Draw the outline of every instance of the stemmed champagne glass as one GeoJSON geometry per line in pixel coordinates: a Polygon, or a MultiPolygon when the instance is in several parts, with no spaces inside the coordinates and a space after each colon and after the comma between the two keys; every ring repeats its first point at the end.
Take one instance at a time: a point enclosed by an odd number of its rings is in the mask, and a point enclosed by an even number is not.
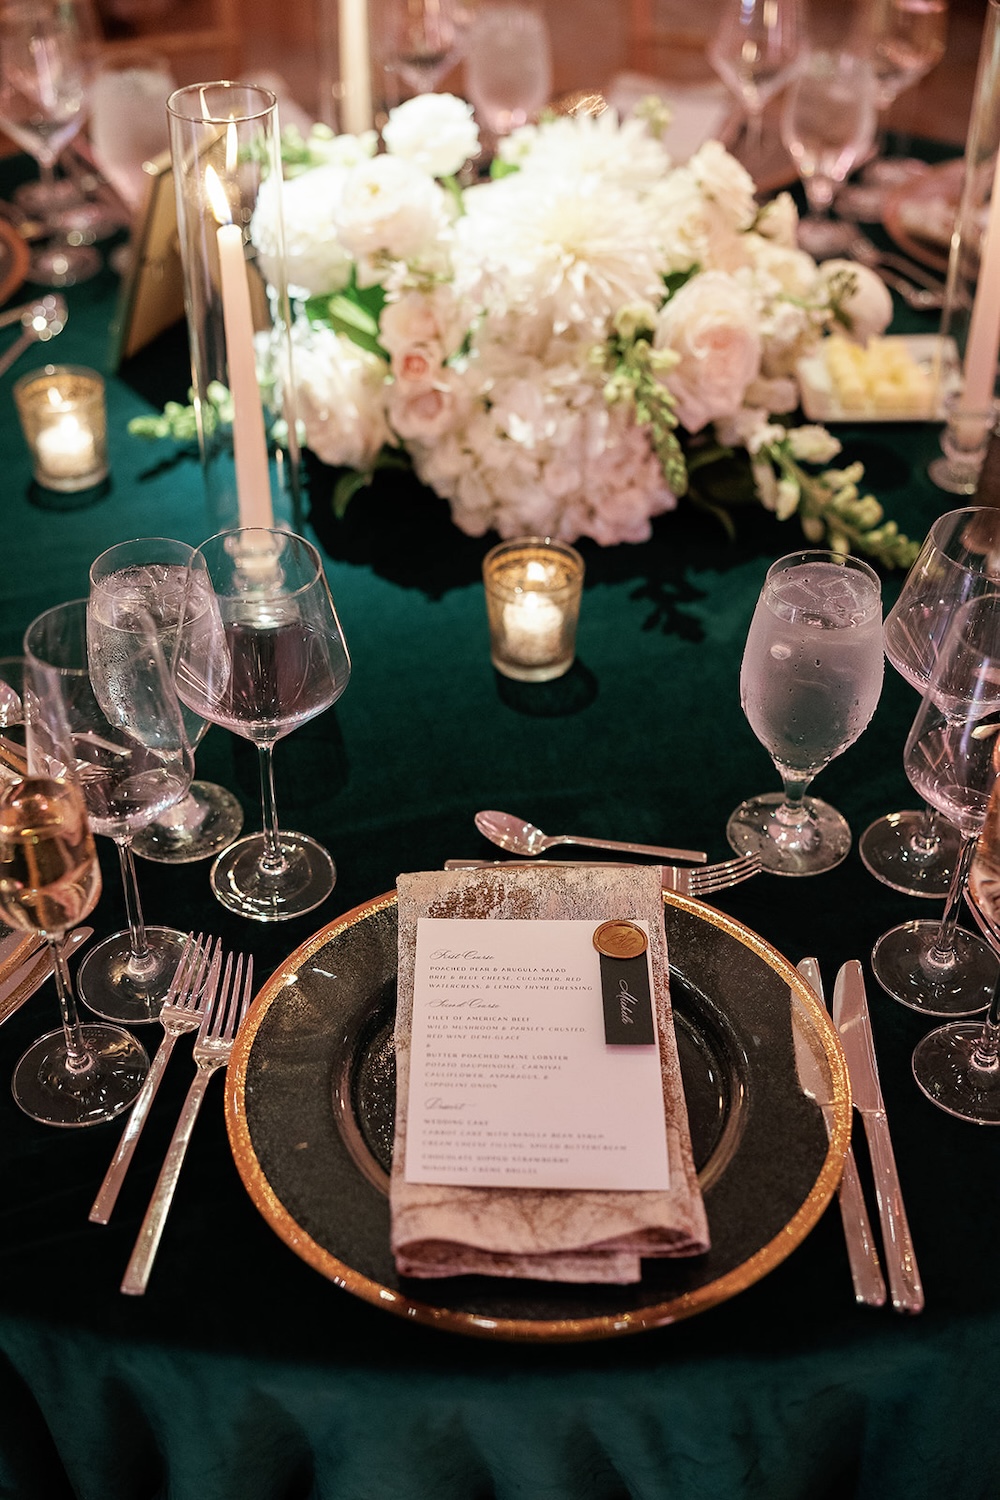
{"type": "Polygon", "coordinates": [[[826,551],[808,551],[781,558],[769,568],[750,625],[740,675],[741,704],[754,733],[770,753],[783,782],[783,791],[750,798],[735,809],[727,824],[728,841],[738,853],[758,853],[766,871],[800,877],[826,871],[842,861],[850,848],[851,832],[843,816],[825,802],[805,794],[816,774],[857,739],[872,717],[879,698],[883,676],[880,588],[877,574],[860,559],[826,551]]]}
{"type": "Polygon", "coordinates": [[[284,920],[312,910],[331,893],[337,873],[328,851],[307,835],[280,830],[275,803],[272,752],[277,740],[333,705],[347,687],[351,661],[317,549],[301,537],[279,530],[241,528],[219,534],[198,548],[191,561],[188,590],[174,665],[179,696],[195,713],[252,741],[259,753],[263,832],[238,839],[217,857],[211,872],[212,889],[224,907],[262,921],[284,920]]]}
{"type": "Polygon", "coordinates": [[[760,165],[764,110],[767,104],[790,81],[805,45],[800,0],[725,0],[719,24],[707,50],[708,61],[743,107],[746,117],[744,164],[754,176],[760,165]]]}
{"type": "MultiPolygon", "coordinates": [[[[90,569],[90,631],[93,638],[103,625],[129,632],[151,619],[167,662],[172,662],[183,607],[192,547],[174,539],[154,537],[130,540],[110,547],[95,560],[90,569]]],[[[195,779],[185,796],[133,835],[132,851],[150,860],[169,863],[184,863],[215,856],[238,836],[244,820],[240,802],[222,786],[195,779]]],[[[207,730],[207,722],[181,704],[188,741],[194,751],[207,730]]]]}
{"type": "Polygon", "coordinates": [[[39,698],[39,725],[65,720],[71,740],[75,770],[94,832],[113,838],[120,858],[128,925],[89,951],[78,972],[79,993],[89,1009],[108,1019],[133,1024],[155,1022],[188,936],[183,931],[144,924],[131,845],[134,834],[187,794],[194,761],[171,676],[151,620],[143,631],[102,626],[88,638],[88,600],[77,600],[46,611],[29,626],[23,647],[39,698]]]}
{"type": "MultiPolygon", "coordinates": [[[[12,1082],[14,1097],[24,1111],[39,1122],[61,1126],[82,1126],[111,1119],[133,1102],[149,1067],[145,1051],[125,1029],[101,1023],[81,1025],[62,946],[65,936],[94,909],[101,891],[100,870],[82,796],[65,767],[70,755],[62,732],[46,737],[55,750],[54,763],[43,752],[29,728],[25,751],[34,773],[0,783],[0,913],[17,929],[40,932],[50,947],[62,1027],[37,1039],[17,1063],[12,1082]]],[[[12,670],[16,663],[6,662],[3,681],[18,700],[21,724],[37,714],[28,672],[12,670]]]]}
{"type": "Polygon", "coordinates": [[[798,225],[798,245],[819,259],[842,251],[851,241],[849,226],[833,222],[829,216],[838,187],[871,147],[876,125],[874,73],[869,59],[846,51],[811,51],[801,64],[786,97],[781,118],[781,137],[793,160],[804,187],[810,213],[798,225]]]}
{"type": "Polygon", "coordinates": [[[944,56],[946,43],[948,0],[879,0],[864,9],[865,43],[871,54],[876,78],[876,103],[879,113],[879,146],[862,174],[862,181],[847,188],[838,200],[838,210],[844,217],[871,222],[880,221],[887,192],[925,168],[925,164],[911,158],[887,159],[884,154],[886,114],[896,99],[933,69],[944,56]]]}
{"type": "Polygon", "coordinates": [[[997,773],[1000,720],[1000,590],[976,596],[956,610],[936,660],[904,750],[904,768],[913,786],[961,835],[960,849],[942,919],[911,921],[891,929],[878,940],[872,952],[872,970],[886,992],[906,1006],[930,1015],[963,1016],[985,1010],[1000,979],[1000,961],[982,937],[958,926],[960,906],[997,773]]]}
{"type": "MultiPolygon", "coordinates": [[[[1000,588],[1000,510],[971,506],[944,513],[934,522],[884,624],[885,655],[898,672],[921,694],[925,691],[939,650],[957,608],[974,596],[1000,588]]],[[[907,810],[887,814],[873,822],[859,838],[859,853],[868,871],[883,883],[906,894],[943,900],[948,893],[960,846],[959,832],[929,805],[922,810],[907,810]]]]}
{"type": "MultiPolygon", "coordinates": [[[[6,0],[0,8],[0,126],[37,161],[45,188],[52,190],[55,163],[62,149],[81,130],[86,110],[86,82],[74,5],[58,0],[6,0]]],[[[101,268],[101,258],[91,247],[70,244],[65,235],[57,235],[49,245],[31,254],[30,279],[42,285],[67,286],[94,276],[101,268]]]]}

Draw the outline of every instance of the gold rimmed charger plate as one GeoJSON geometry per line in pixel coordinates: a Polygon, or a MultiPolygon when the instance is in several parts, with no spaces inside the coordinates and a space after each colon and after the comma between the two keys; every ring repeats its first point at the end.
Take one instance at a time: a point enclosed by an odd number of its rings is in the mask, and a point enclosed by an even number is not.
{"type": "Polygon", "coordinates": [[[483,1277],[453,1277],[424,1282],[397,1276],[390,1248],[388,1188],[394,1109],[393,1023],[396,988],[397,938],[395,893],[388,893],[353,909],[302,944],[262,988],[240,1033],[226,1074],[226,1120],[235,1163],[251,1199],[272,1229],[302,1260],[345,1290],[401,1317],[463,1334],[512,1340],[563,1341],[612,1337],[658,1327],[706,1310],[752,1285],[782,1262],[812,1229],[837,1187],[849,1136],[851,1099],[843,1053],[827,1013],[792,964],[752,931],[719,911],[675,894],[664,896],[672,998],[692,1139],[712,1237],[710,1252],[692,1259],[646,1260],[641,1282],[627,1287],[564,1285],[483,1277]],[[829,1097],[830,1134],[814,1095],[829,1097]]]}

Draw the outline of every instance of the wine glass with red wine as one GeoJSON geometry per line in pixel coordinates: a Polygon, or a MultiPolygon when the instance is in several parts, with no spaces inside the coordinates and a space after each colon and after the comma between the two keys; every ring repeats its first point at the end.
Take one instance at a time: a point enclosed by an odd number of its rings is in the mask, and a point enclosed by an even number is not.
{"type": "Polygon", "coordinates": [[[304,914],[319,905],[333,890],[337,872],[330,854],[310,836],[280,830],[275,803],[272,752],[276,741],[332,706],[345,690],[350,676],[350,656],[317,550],[303,538],[282,530],[241,528],[219,534],[198,548],[191,559],[185,607],[177,642],[174,667],[179,698],[198,715],[252,741],[259,753],[263,832],[242,837],[222,852],[212,866],[211,883],[215,895],[226,908],[259,921],[278,921],[304,914]]]}

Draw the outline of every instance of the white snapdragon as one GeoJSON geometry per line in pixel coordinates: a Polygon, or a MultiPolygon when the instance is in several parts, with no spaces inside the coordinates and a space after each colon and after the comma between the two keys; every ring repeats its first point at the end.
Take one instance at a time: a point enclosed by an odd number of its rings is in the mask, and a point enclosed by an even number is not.
{"type": "Polygon", "coordinates": [[[425,94],[415,96],[391,110],[382,134],[387,152],[409,162],[432,177],[441,178],[455,175],[468,159],[477,156],[479,148],[479,130],[474,118],[472,105],[450,94],[425,94]]]}
{"type": "Polygon", "coordinates": [[[815,424],[805,424],[788,429],[788,449],[796,459],[813,464],[828,464],[841,450],[841,443],[823,427],[815,424]]]}

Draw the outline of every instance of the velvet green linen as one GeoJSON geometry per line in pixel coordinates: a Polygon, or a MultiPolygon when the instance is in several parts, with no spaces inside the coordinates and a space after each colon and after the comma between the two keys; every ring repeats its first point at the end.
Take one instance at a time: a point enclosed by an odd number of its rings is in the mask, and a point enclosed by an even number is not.
{"type": "MultiPolygon", "coordinates": [[[[926,1313],[915,1319],[855,1307],[835,1208],[781,1267],[732,1301],[673,1328],[601,1343],[536,1348],[476,1341],[412,1326],[354,1299],[306,1267],[271,1233],[244,1192],[227,1147],[219,1082],[211,1085],[146,1296],[124,1299],[117,1288],[190,1076],[187,1044],[178,1046],[109,1227],[89,1225],[86,1215],[122,1127],[60,1132],[34,1124],[15,1107],[5,1081],[25,1045],[56,1022],[51,986],[0,1030],[0,1497],[16,1500],[660,1500],[995,1497],[994,1427],[1000,1404],[1000,1298],[997,1287],[999,1133],[958,1123],[931,1108],[910,1079],[909,1053],[929,1024],[889,1000],[869,981],[887,1107],[927,1295],[926,1313]]],[[[538,687],[505,682],[491,669],[478,564],[490,541],[460,537],[437,502],[396,481],[358,498],[343,525],[330,523],[320,475],[311,473],[310,500],[354,662],[353,680],[336,708],[279,743],[275,757],[281,820],[325,841],[339,864],[338,887],[319,911],[290,923],[259,927],[226,914],[209,896],[206,865],[138,867],[146,919],[208,930],[254,952],[260,981],[311,932],[357,903],[392,887],[398,871],[438,867],[447,856],[491,856],[471,817],[490,805],[526,815],[547,829],[701,847],[726,858],[725,818],[743,796],[778,784],[738,705],[738,663],[757,592],[770,560],[802,545],[798,527],[749,510],[732,545],[710,519],[684,512],[661,519],[651,544],[603,551],[589,545],[577,667],[562,682],[538,687]]],[[[181,337],[168,337],[108,384],[112,484],[90,508],[56,514],[31,503],[28,463],[9,397],[12,379],[46,358],[36,349],[0,382],[5,553],[0,578],[0,653],[17,650],[24,627],[40,609],[85,592],[89,561],[112,542],[147,533],[201,540],[207,528],[198,462],[128,437],[127,418],[187,386],[181,337]]],[[[938,910],[880,887],[853,852],[840,869],[807,881],[760,878],[716,900],[793,960],[815,953],[828,978],[896,921],[938,910]]],[[[859,832],[882,812],[914,805],[900,756],[917,697],[890,669],[872,726],[816,784],[859,832]]],[[[916,537],[952,502],[925,479],[937,429],[904,425],[845,430],[848,457],[862,457],[886,510],[916,537]]],[[[47,357],[105,368],[115,285],[110,275],[70,292],[70,325],[47,357]]],[[[257,826],[256,757],[250,746],[212,728],[198,752],[198,772],[237,791],[257,826]]],[[[99,839],[106,888],[93,920],[100,936],[122,925],[121,887],[112,845],[99,839]]],[[[901,580],[885,579],[887,608],[901,580]]]]}

